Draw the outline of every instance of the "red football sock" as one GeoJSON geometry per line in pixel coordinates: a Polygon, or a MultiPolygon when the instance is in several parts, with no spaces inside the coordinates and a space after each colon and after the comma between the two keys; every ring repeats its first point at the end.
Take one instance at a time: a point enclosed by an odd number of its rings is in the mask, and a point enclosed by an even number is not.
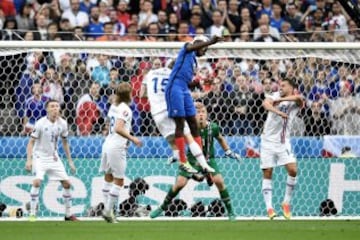
{"type": "Polygon", "coordinates": [[[179,151],[179,158],[181,159],[179,159],[181,163],[185,163],[187,162],[186,158],[185,149],[185,141],[184,137],[178,137],[176,138],[175,139],[175,144],[177,148],[179,151]]]}
{"type": "Polygon", "coordinates": [[[194,137],[195,142],[199,145],[201,149],[203,149],[202,140],[202,139],[199,135],[198,137],[194,137]]]}

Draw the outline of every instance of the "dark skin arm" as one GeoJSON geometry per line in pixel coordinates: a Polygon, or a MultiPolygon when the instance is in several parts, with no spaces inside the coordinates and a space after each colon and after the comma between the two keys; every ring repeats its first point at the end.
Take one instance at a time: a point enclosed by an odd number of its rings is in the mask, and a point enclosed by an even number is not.
{"type": "Polygon", "coordinates": [[[215,36],[213,37],[212,37],[210,41],[205,42],[201,41],[195,41],[194,43],[190,43],[186,45],[186,50],[189,51],[195,51],[206,47],[214,44],[220,41],[223,41],[223,37],[215,36]]]}

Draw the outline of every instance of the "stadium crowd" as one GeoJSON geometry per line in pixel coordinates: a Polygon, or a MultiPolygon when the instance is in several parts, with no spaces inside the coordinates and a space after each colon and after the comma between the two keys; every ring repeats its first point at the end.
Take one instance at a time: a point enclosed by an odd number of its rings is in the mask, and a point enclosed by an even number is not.
{"type": "MultiPolygon", "coordinates": [[[[360,33],[354,20],[349,17],[338,1],[328,0],[279,1],[197,0],[184,1],[180,0],[142,0],[138,1],[116,0],[6,0],[0,2],[0,39],[7,41],[21,40],[128,41],[191,41],[196,34],[221,35],[228,41],[242,42],[253,41],[267,42],[288,41],[346,41],[352,42],[360,40],[360,33]]],[[[295,135],[320,136],[332,134],[359,135],[360,111],[360,70],[357,65],[329,61],[325,59],[309,58],[285,60],[215,59],[200,62],[195,79],[194,98],[205,104],[211,118],[217,120],[226,135],[260,135],[265,116],[261,103],[267,94],[277,90],[280,79],[285,77],[296,78],[300,93],[306,97],[307,105],[299,115],[295,135]]],[[[59,100],[73,132],[78,135],[102,134],[106,132],[105,118],[116,84],[124,81],[132,83],[133,89],[134,132],[139,135],[153,135],[157,133],[150,115],[150,107],[146,98],[140,98],[140,90],[143,77],[151,69],[165,66],[166,57],[117,57],[98,54],[73,54],[61,51],[48,52],[37,52],[1,57],[0,90],[2,108],[14,108],[18,119],[2,125],[1,134],[6,135],[29,134],[36,119],[43,115],[44,103],[50,98],[59,100]]]]}

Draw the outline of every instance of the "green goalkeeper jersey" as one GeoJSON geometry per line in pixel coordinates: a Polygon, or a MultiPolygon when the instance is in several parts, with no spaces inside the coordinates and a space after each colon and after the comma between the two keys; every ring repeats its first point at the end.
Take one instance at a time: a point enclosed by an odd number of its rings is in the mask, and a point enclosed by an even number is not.
{"type": "MultiPolygon", "coordinates": [[[[204,155],[207,160],[214,159],[215,155],[214,138],[218,137],[220,133],[220,129],[217,123],[211,122],[209,122],[206,128],[202,129],[200,129],[200,135],[202,139],[202,141],[203,147],[202,145],[204,155]]],[[[191,153],[192,152],[188,151],[187,155],[189,163],[194,166],[198,164],[195,158],[191,153]]]]}

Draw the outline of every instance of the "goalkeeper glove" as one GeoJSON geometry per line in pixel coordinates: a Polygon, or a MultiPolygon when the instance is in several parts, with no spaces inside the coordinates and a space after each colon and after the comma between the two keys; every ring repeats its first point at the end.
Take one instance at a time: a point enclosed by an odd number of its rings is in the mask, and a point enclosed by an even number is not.
{"type": "Polygon", "coordinates": [[[229,158],[235,159],[240,162],[242,159],[240,155],[236,153],[235,153],[231,151],[233,150],[229,149],[225,152],[225,156],[229,158]]]}

